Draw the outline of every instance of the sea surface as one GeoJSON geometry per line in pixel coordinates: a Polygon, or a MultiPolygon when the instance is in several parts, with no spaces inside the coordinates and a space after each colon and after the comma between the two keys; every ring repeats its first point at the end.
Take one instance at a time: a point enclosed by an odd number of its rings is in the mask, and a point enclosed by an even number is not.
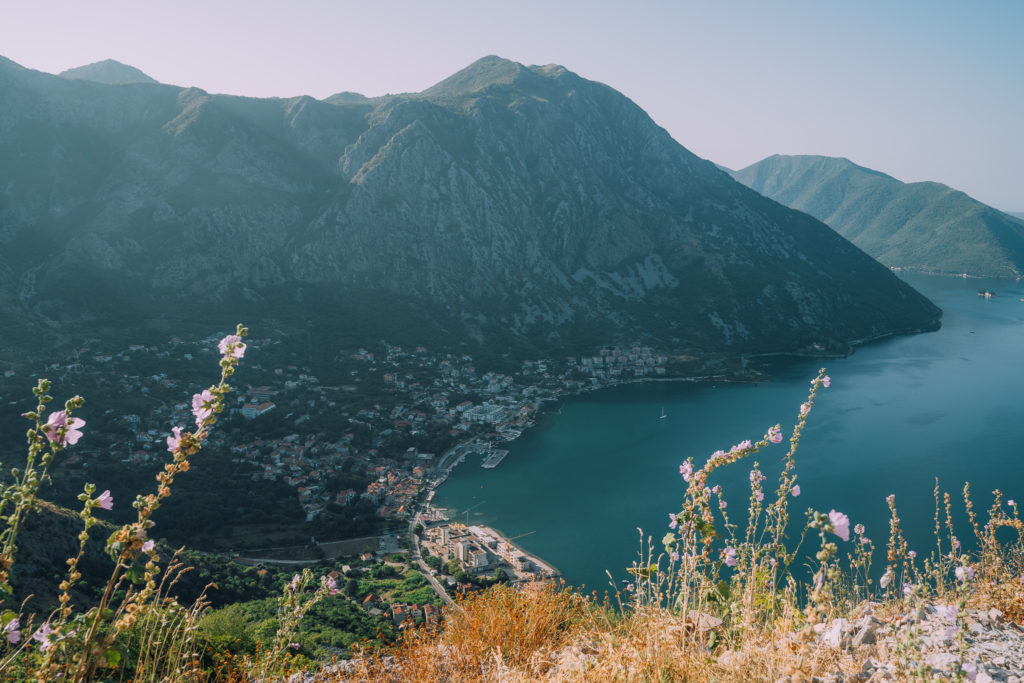
{"type": "MultiPolygon", "coordinates": [[[[679,510],[685,485],[678,467],[688,457],[699,467],[712,452],[748,439],[757,440],[772,424],[781,423],[787,440],[753,456],[773,480],[811,380],[823,364],[832,378],[831,388],[819,391],[796,457],[801,495],[790,508],[796,534],[807,509],[844,511],[876,543],[876,566],[884,564],[889,517],[885,497],[894,494],[910,546],[922,557],[935,547],[933,490],[936,478],[961,512],[963,483],[970,481],[976,508],[986,511],[997,488],[1024,505],[1024,295],[1023,283],[901,274],[904,279],[944,309],[941,331],[882,340],[860,348],[849,358],[792,360],[774,370],[772,380],[758,385],[653,382],[615,387],[568,399],[508,447],[511,453],[494,469],[481,469],[475,455],[459,466],[435,496],[434,505],[450,508],[453,519],[491,525],[558,568],[569,583],[600,592],[629,578],[625,569],[639,558],[642,538],[651,537],[657,553],[671,513],[679,510]],[[998,294],[990,300],[977,295],[982,288],[998,294]]],[[[724,486],[733,522],[746,523],[749,461],[716,472],[711,481],[724,486]]],[[[963,514],[957,514],[957,534],[967,544],[972,536],[963,514]]]]}

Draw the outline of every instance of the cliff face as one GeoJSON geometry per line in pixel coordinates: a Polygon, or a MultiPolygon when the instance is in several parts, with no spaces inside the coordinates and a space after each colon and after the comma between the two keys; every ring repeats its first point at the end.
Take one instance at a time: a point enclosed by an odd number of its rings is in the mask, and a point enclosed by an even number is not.
{"type": "Polygon", "coordinates": [[[757,191],[789,207],[806,212],[824,222],[885,265],[921,271],[954,274],[966,273],[974,276],[1019,278],[1024,276],[1024,221],[974,200],[964,193],[935,182],[903,183],[883,173],[859,166],[846,159],[816,156],[773,156],[733,173],[735,178],[757,191]]]}
{"type": "Polygon", "coordinates": [[[556,66],[530,67],[489,56],[419,94],[370,99],[346,92],[327,99],[247,99],[158,84],[109,85],[59,79],[0,60],[0,303],[12,316],[63,323],[194,317],[301,322],[356,338],[410,338],[429,343],[477,343],[524,351],[578,351],[602,343],[643,339],[669,349],[738,352],[797,350],[815,343],[836,348],[852,340],[937,326],[938,309],[824,224],[758,195],[683,148],[624,95],[556,66]]]}

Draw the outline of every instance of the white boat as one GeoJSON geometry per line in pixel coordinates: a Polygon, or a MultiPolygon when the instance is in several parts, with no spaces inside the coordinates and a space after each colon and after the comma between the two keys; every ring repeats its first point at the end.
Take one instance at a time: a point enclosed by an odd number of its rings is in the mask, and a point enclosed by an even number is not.
{"type": "Polygon", "coordinates": [[[660,416],[660,419],[665,419],[667,416],[665,412],[664,408],[662,408],[662,412],[660,416]]]}

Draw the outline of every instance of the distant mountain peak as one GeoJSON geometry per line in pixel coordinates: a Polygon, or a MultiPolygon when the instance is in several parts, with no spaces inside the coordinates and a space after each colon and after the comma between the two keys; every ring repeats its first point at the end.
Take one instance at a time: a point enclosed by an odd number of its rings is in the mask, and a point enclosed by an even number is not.
{"type": "Polygon", "coordinates": [[[69,79],[84,80],[108,84],[153,83],[159,83],[140,70],[112,59],[108,59],[63,71],[57,75],[69,79]]]}
{"type": "MultiPolygon", "coordinates": [[[[474,62],[468,66],[420,93],[421,95],[429,97],[465,95],[480,91],[494,84],[511,84],[536,75],[530,69],[519,63],[493,55],[489,55],[474,62]]],[[[555,65],[549,65],[545,69],[563,68],[555,65]]]]}

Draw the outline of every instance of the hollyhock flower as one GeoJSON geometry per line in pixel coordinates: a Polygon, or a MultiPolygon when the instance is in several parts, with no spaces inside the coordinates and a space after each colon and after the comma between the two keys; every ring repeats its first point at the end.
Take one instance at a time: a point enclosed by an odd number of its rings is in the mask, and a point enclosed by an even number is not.
{"type": "Polygon", "coordinates": [[[202,428],[203,422],[213,414],[213,406],[214,396],[208,389],[194,395],[192,399],[192,414],[195,415],[197,427],[202,428]]]}
{"type": "Polygon", "coordinates": [[[870,543],[870,539],[862,536],[860,539],[860,542],[865,545],[870,543]]]}
{"type": "Polygon", "coordinates": [[[19,630],[20,624],[19,619],[15,617],[10,620],[4,627],[4,633],[8,643],[13,644],[20,642],[21,634],[19,630]]]}
{"type": "Polygon", "coordinates": [[[865,526],[861,523],[857,523],[854,528],[854,532],[858,535],[863,535],[865,531],[865,526]]]}
{"type": "Polygon", "coordinates": [[[800,495],[801,491],[800,487],[798,484],[793,486],[791,490],[791,494],[793,497],[797,497],[800,495]]]}
{"type": "Polygon", "coordinates": [[[669,528],[676,529],[678,525],[678,522],[676,518],[676,515],[672,513],[667,513],[670,519],[669,528]]]}
{"type": "Polygon", "coordinates": [[[151,539],[143,543],[141,547],[142,552],[148,553],[154,550],[155,542],[151,539]]]}
{"type": "Polygon", "coordinates": [[[96,500],[99,507],[106,510],[111,510],[113,506],[112,496],[110,490],[104,490],[96,500]]]}
{"type": "Polygon", "coordinates": [[[692,464],[688,461],[682,464],[679,469],[680,473],[685,481],[689,482],[692,475],[693,469],[692,464]]]}
{"type": "Polygon", "coordinates": [[[887,569],[886,571],[880,579],[879,582],[880,587],[884,589],[888,586],[892,579],[892,573],[891,569],[887,569]]]}
{"type": "Polygon", "coordinates": [[[916,551],[912,550],[911,549],[908,553],[908,558],[912,560],[916,559],[916,551]]]}
{"type": "Polygon", "coordinates": [[[825,388],[829,388],[830,387],[830,383],[831,381],[829,376],[825,375],[822,379],[821,383],[825,388]]]}
{"type": "Polygon", "coordinates": [[[320,577],[321,583],[329,592],[332,596],[338,593],[337,585],[335,579],[329,577],[323,576],[320,577]]]}
{"type": "Polygon", "coordinates": [[[735,445],[731,448],[730,453],[731,454],[744,450],[751,448],[752,444],[750,440],[745,440],[735,445]]]}
{"type": "Polygon", "coordinates": [[[54,632],[48,623],[43,623],[36,631],[31,638],[40,643],[40,650],[46,652],[51,646],[50,636],[54,632]]]}
{"type": "Polygon", "coordinates": [[[1013,499],[1009,499],[1007,502],[1009,506],[1014,507],[1016,506],[1015,500],[1013,499]]]}
{"type": "Polygon", "coordinates": [[[292,649],[297,651],[301,647],[299,642],[298,644],[297,642],[293,642],[289,645],[292,649]]]}
{"type": "Polygon", "coordinates": [[[777,425],[770,428],[767,435],[770,442],[778,444],[782,441],[783,438],[780,427],[777,425]]]}
{"type": "Polygon", "coordinates": [[[713,461],[723,457],[727,454],[722,450],[717,450],[710,456],[709,461],[713,461]]]}
{"type": "Polygon", "coordinates": [[[777,560],[773,557],[769,559],[769,563],[773,568],[777,566],[777,560]]]}
{"type": "Polygon", "coordinates": [[[242,342],[240,335],[226,335],[218,344],[218,348],[223,357],[228,358],[234,358],[239,359],[243,357],[246,349],[246,344],[242,342]]]}
{"type": "Polygon", "coordinates": [[[712,486],[711,492],[717,495],[720,494],[721,490],[721,486],[716,484],[713,488],[712,486]]]}
{"type": "Polygon", "coordinates": [[[966,566],[960,566],[955,569],[955,575],[958,581],[963,582],[974,579],[975,575],[975,571],[972,567],[966,566]]]}
{"type": "Polygon", "coordinates": [[[296,590],[298,588],[300,581],[300,574],[295,574],[292,579],[290,583],[290,587],[292,591],[296,590]]]}
{"type": "Polygon", "coordinates": [[[671,560],[674,562],[678,562],[680,558],[678,551],[673,551],[671,554],[671,560]]]}
{"type": "Polygon", "coordinates": [[[810,402],[806,402],[801,405],[799,413],[800,417],[805,417],[810,411],[812,406],[810,402]]]}
{"type": "Polygon", "coordinates": [[[737,551],[732,547],[726,547],[723,551],[724,561],[727,566],[732,567],[736,565],[737,561],[736,555],[737,551]]]}
{"type": "Polygon", "coordinates": [[[833,527],[833,533],[845,541],[848,541],[850,536],[849,531],[849,517],[842,513],[836,512],[833,508],[828,515],[833,527]]]}
{"type": "Polygon", "coordinates": [[[903,587],[903,591],[904,595],[908,597],[912,595],[916,587],[913,583],[905,583],[903,587]]]}
{"type": "Polygon", "coordinates": [[[724,499],[719,501],[719,506],[721,510],[723,510],[727,508],[727,503],[724,499]]]}
{"type": "Polygon", "coordinates": [[[758,470],[751,470],[749,476],[750,484],[755,485],[762,481],[766,479],[765,475],[758,470]]]}
{"type": "Polygon", "coordinates": [[[758,490],[755,495],[756,499],[758,502],[762,502],[764,498],[764,494],[762,491],[758,490]]]}
{"type": "Polygon", "coordinates": [[[166,439],[167,446],[167,450],[172,453],[179,449],[181,434],[183,427],[177,426],[172,428],[172,436],[168,436],[166,439]]]}
{"type": "Polygon", "coordinates": [[[82,435],[80,429],[86,422],[76,417],[69,420],[64,410],[51,413],[43,430],[44,434],[51,443],[55,443],[59,446],[74,445],[82,435]],[[64,433],[59,433],[62,428],[64,433]]]}

